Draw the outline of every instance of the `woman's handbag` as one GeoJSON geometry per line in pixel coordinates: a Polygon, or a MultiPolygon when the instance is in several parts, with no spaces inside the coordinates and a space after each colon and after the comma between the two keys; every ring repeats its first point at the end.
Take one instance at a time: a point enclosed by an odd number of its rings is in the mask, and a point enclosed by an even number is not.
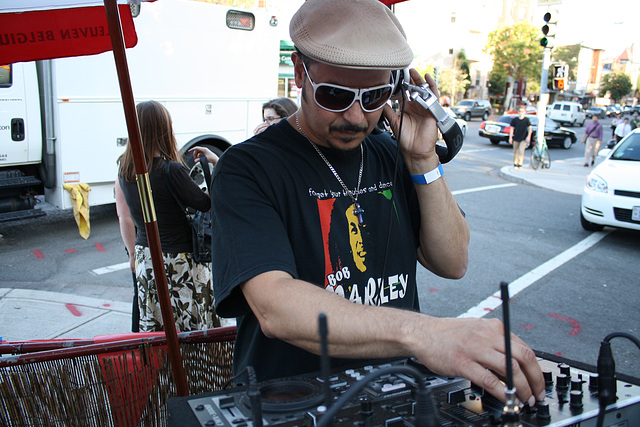
{"type": "MultiPolygon", "coordinates": [[[[165,161],[163,169],[163,175],[168,188],[170,192],[181,208],[185,212],[186,218],[190,225],[192,231],[193,249],[193,256],[195,261],[199,263],[210,263],[212,259],[211,244],[212,246],[212,231],[211,212],[203,212],[186,208],[177,194],[173,185],[170,174],[170,161],[165,161]]],[[[210,184],[211,178],[208,163],[205,156],[201,156],[200,160],[204,175],[205,182],[210,195],[210,184]]]]}

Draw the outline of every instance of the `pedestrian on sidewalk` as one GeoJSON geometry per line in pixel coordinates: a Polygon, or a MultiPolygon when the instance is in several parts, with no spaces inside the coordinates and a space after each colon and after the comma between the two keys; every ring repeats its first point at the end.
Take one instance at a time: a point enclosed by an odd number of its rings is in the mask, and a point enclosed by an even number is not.
{"type": "Polygon", "coordinates": [[[592,117],[592,122],[587,125],[584,135],[582,139],[582,144],[586,143],[585,148],[585,160],[584,167],[594,166],[596,156],[601,144],[603,136],[603,128],[599,121],[598,116],[594,114],[592,117]]]}
{"type": "Polygon", "coordinates": [[[519,108],[519,116],[512,119],[510,126],[509,143],[513,145],[514,168],[521,168],[523,164],[525,150],[530,143],[532,132],[532,127],[530,121],[525,115],[525,106],[519,108]]]}
{"type": "Polygon", "coordinates": [[[612,135],[612,139],[616,139],[615,133],[617,126],[623,122],[621,113],[617,113],[616,117],[612,120],[611,125],[612,135]]]}
{"type": "Polygon", "coordinates": [[[629,123],[629,119],[625,117],[622,123],[618,124],[614,132],[616,140],[616,143],[623,139],[626,135],[632,131],[631,125],[629,123]]]}

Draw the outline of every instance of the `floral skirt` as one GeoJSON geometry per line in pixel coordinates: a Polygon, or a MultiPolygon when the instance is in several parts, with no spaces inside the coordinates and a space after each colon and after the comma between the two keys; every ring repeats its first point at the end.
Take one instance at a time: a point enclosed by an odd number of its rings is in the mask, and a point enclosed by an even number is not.
{"type": "MultiPolygon", "coordinates": [[[[164,262],[173,314],[177,331],[181,332],[219,327],[221,322],[215,312],[211,265],[194,262],[192,253],[163,253],[164,262]]],[[[161,311],[149,248],[143,246],[135,245],[136,277],[140,317],[140,332],[163,331],[163,324],[161,311]]]]}

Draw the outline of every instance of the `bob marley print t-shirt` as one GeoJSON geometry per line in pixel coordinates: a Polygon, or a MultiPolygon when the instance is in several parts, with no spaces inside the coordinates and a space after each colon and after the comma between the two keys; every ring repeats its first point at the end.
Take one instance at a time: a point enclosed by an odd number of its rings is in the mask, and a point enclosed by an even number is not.
{"type": "MultiPolygon", "coordinates": [[[[389,134],[370,135],[363,143],[363,151],[338,152],[324,147],[318,147],[357,200],[353,200],[308,140],[283,120],[251,139],[228,149],[217,164],[213,179],[214,257],[213,264],[216,311],[221,316],[238,317],[238,336],[236,344],[234,368],[236,372],[248,365],[253,366],[260,381],[319,370],[318,357],[281,341],[264,337],[238,286],[262,272],[277,270],[287,272],[295,278],[307,281],[343,297],[356,304],[383,305],[419,311],[416,278],[419,213],[415,191],[395,143],[389,134]],[[363,159],[362,178],[358,189],[361,154],[363,159]]],[[[349,362],[333,360],[332,365],[349,362]]]]}

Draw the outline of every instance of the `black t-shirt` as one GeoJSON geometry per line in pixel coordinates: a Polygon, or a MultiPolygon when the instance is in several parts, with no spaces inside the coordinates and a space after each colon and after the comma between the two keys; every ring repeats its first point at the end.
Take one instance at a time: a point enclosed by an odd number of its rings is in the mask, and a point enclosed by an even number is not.
{"type": "Polygon", "coordinates": [[[522,119],[518,116],[513,118],[510,125],[514,127],[514,132],[513,137],[514,141],[524,141],[528,135],[528,129],[531,124],[527,116],[522,119]]]}
{"type": "MultiPolygon", "coordinates": [[[[158,157],[153,159],[149,177],[155,209],[159,236],[163,253],[180,253],[193,251],[192,232],[185,215],[167,188],[163,175],[163,168],[164,160],[158,157]]],[[[184,205],[202,211],[209,211],[211,206],[209,196],[190,178],[188,170],[183,164],[176,162],[170,162],[170,170],[173,186],[182,199],[184,205]]],[[[135,244],[149,247],[146,231],[138,189],[136,182],[127,182],[119,176],[119,182],[137,230],[135,244]]]]}
{"type": "MultiPolygon", "coordinates": [[[[280,270],[344,296],[355,303],[391,306],[419,311],[416,282],[419,212],[416,193],[395,143],[388,134],[371,135],[364,140],[364,167],[358,201],[363,209],[364,226],[360,226],[353,213],[352,201],[308,140],[295,130],[284,120],[249,140],[228,149],[217,164],[213,179],[213,265],[217,315],[238,318],[238,333],[235,350],[234,371],[239,372],[248,365],[253,366],[260,381],[319,370],[319,360],[317,356],[279,340],[266,338],[238,286],[262,272],[280,270]],[[396,157],[398,161],[398,179],[394,180],[396,157]]],[[[319,147],[351,191],[356,190],[361,156],[359,149],[346,153],[337,153],[330,149],[319,147]]],[[[350,362],[333,358],[332,367],[350,362]]]]}

